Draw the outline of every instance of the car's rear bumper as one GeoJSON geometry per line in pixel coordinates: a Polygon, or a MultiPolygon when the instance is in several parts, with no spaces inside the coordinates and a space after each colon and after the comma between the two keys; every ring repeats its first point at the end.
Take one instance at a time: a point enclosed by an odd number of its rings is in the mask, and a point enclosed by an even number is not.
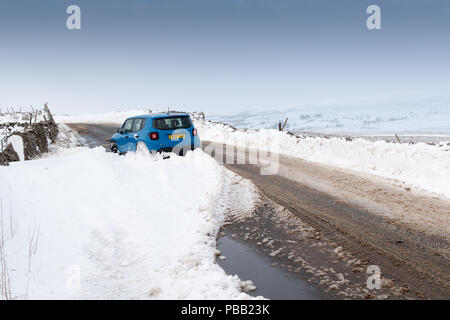
{"type": "Polygon", "coordinates": [[[170,147],[166,147],[160,148],[157,150],[155,150],[159,153],[166,152],[178,152],[178,153],[182,151],[185,152],[199,148],[201,146],[192,144],[191,146],[186,146],[170,147]]]}

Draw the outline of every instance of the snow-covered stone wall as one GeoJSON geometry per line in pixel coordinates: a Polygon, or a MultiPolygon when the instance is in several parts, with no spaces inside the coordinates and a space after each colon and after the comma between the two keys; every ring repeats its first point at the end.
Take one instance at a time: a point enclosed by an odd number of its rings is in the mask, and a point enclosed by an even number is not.
{"type": "Polygon", "coordinates": [[[44,109],[36,112],[20,114],[8,114],[0,117],[0,139],[1,143],[0,158],[0,165],[8,165],[9,162],[27,160],[33,159],[43,153],[48,152],[48,144],[54,142],[58,133],[58,128],[48,107],[45,105],[44,109]]]}

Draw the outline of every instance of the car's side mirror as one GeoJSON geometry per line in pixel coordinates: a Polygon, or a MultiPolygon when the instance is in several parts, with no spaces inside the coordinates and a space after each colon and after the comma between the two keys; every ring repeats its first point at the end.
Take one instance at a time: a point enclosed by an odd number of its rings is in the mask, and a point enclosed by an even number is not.
{"type": "Polygon", "coordinates": [[[126,131],[122,128],[120,128],[116,130],[118,131],[117,132],[121,134],[122,134],[126,131]]]}

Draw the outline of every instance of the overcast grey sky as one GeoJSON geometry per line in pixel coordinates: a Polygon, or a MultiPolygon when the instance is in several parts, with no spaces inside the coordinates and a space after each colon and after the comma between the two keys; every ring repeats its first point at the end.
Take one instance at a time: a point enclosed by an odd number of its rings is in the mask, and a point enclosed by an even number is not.
{"type": "Polygon", "coordinates": [[[48,102],[57,113],[99,112],[124,108],[167,106],[215,113],[266,108],[270,109],[311,104],[341,105],[346,103],[369,102],[449,96],[450,76],[450,1],[442,0],[303,0],[107,0],[40,0],[0,0],[0,107],[27,107],[48,102]],[[371,3],[381,6],[382,30],[367,30],[366,25],[366,9],[371,3]],[[81,7],[81,30],[67,30],[66,25],[66,7],[75,3],[81,7]]]}

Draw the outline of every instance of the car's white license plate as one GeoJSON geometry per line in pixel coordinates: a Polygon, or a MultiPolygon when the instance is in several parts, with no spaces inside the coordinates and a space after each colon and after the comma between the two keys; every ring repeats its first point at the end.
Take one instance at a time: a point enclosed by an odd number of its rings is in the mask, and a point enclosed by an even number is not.
{"type": "Polygon", "coordinates": [[[185,138],[185,134],[172,134],[174,135],[169,135],[169,139],[172,140],[176,140],[183,139],[185,138]]]}

